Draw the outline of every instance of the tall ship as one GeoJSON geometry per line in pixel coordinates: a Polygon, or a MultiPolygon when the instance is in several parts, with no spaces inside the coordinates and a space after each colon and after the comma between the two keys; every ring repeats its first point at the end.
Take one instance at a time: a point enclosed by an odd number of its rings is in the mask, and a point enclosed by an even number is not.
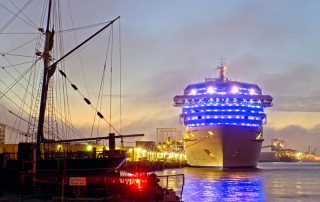
{"type": "Polygon", "coordinates": [[[183,95],[178,95],[174,97],[174,106],[183,108],[180,115],[184,128],[185,149],[187,161],[190,166],[201,167],[219,167],[223,168],[248,167],[255,167],[257,164],[263,140],[263,125],[267,123],[267,117],[264,108],[271,107],[273,98],[269,95],[264,95],[260,87],[255,84],[233,81],[226,77],[226,71],[227,67],[222,61],[218,66],[219,78],[206,78],[203,83],[189,84],[184,90],[183,95]]]}
{"type": "MultiPolygon", "coordinates": [[[[100,29],[64,54],[62,16],[61,11],[62,1],[47,0],[43,4],[43,9],[40,27],[32,26],[32,33],[38,37],[21,45],[2,55],[11,66],[2,66],[0,92],[1,107],[0,118],[4,117],[9,122],[14,122],[17,127],[25,128],[26,132],[14,127],[7,127],[8,125],[0,122],[0,129],[10,128],[14,132],[25,137],[9,138],[13,141],[18,142],[18,153],[1,152],[0,157],[0,184],[20,183],[20,179],[29,179],[22,181],[43,184],[64,184],[64,180],[79,176],[89,180],[93,176],[121,176],[117,169],[125,162],[127,155],[123,149],[115,149],[115,139],[119,138],[123,143],[123,138],[130,137],[140,137],[144,134],[122,135],[111,123],[111,100],[108,121],[102,113],[103,82],[106,74],[105,69],[111,63],[109,57],[111,57],[109,43],[112,43],[113,24],[120,19],[120,15],[111,21],[100,23],[100,29]],[[95,97],[96,105],[71,81],[73,75],[69,77],[65,69],[72,66],[72,62],[66,62],[82,49],[83,53],[90,53],[83,50],[108,28],[110,29],[107,46],[102,62],[104,70],[100,84],[100,89],[95,97]],[[71,106],[76,96],[71,97],[67,89],[67,84],[83,98],[81,98],[91,111],[86,113],[93,115],[93,123],[91,127],[91,134],[83,134],[73,126],[71,118],[71,106]],[[32,42],[36,43],[35,56],[26,56],[25,53],[33,53],[25,45],[32,42]],[[99,129],[105,133],[103,129],[107,126],[109,130],[109,136],[99,136],[99,129]],[[23,62],[19,64],[13,64],[25,60],[24,58],[33,58],[33,61],[23,62]],[[108,150],[105,146],[104,140],[109,140],[108,150]],[[21,64],[27,64],[27,67],[20,67],[21,64]],[[24,59],[15,59],[20,56],[24,59]],[[23,46],[25,51],[20,51],[23,46]],[[18,75],[17,79],[12,75],[18,75]],[[5,79],[4,74],[9,78],[5,79]],[[11,78],[14,82],[10,83],[11,78]]],[[[23,11],[18,9],[18,13],[1,28],[5,28],[23,11]]],[[[23,30],[18,41],[23,41],[27,38],[24,33],[29,31],[23,30]]],[[[91,116],[85,116],[85,112],[77,117],[85,121],[91,116]]],[[[25,20],[21,20],[30,24],[30,19],[24,14],[25,20]]],[[[77,106],[74,112],[84,109],[80,104],[80,110],[77,106]]],[[[23,9],[27,7],[31,1],[24,5],[23,9]]],[[[92,87],[92,94],[97,93],[92,87]]],[[[7,146],[0,142],[2,148],[7,146]]],[[[92,69],[92,73],[98,70],[92,69]]],[[[2,143],[5,139],[3,134],[2,143]]],[[[110,90],[110,97],[113,90],[110,90]]],[[[97,59],[98,54],[94,54],[97,59]]]]}

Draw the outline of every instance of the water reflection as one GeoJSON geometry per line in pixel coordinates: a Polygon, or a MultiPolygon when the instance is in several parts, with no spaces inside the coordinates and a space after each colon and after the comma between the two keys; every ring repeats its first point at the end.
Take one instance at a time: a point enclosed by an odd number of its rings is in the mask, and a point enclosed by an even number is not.
{"type": "MultiPolygon", "coordinates": [[[[175,170],[171,173],[171,171],[165,171],[162,173],[158,173],[161,174],[168,175],[168,174],[185,173],[185,184],[183,192],[183,201],[200,201],[204,202],[215,201],[265,201],[265,194],[261,177],[262,177],[260,173],[256,170],[244,171],[245,170],[235,171],[225,171],[212,169],[200,168],[187,168],[179,170],[175,170]]],[[[179,190],[179,185],[182,185],[178,182],[169,182],[169,187],[179,190]]]]}
{"type": "Polygon", "coordinates": [[[277,163],[260,163],[259,167],[263,176],[264,185],[265,191],[267,195],[267,201],[295,201],[302,202],[306,201],[310,202],[314,201],[319,202],[320,200],[320,194],[319,190],[320,184],[320,163],[312,163],[292,162],[288,163],[282,162],[277,163]]]}
{"type": "Polygon", "coordinates": [[[190,194],[184,194],[184,201],[194,201],[194,199],[205,201],[265,201],[265,196],[262,182],[261,177],[258,172],[251,172],[243,171],[231,172],[211,169],[201,170],[194,168],[188,168],[184,170],[187,175],[184,192],[190,194]]]}
{"type": "MultiPolygon", "coordinates": [[[[190,168],[166,170],[156,173],[160,175],[171,175],[185,173],[185,184],[183,192],[183,200],[187,202],[194,201],[200,202],[215,201],[265,201],[269,202],[278,201],[282,202],[293,201],[303,202],[306,201],[310,202],[316,201],[320,201],[320,194],[319,190],[320,184],[320,163],[260,163],[257,170],[230,170],[225,171],[207,168],[190,168]]],[[[168,183],[168,188],[174,188],[179,195],[182,182],[180,179],[176,180],[173,178],[168,183]]],[[[164,182],[163,186],[167,186],[164,182]]]]}

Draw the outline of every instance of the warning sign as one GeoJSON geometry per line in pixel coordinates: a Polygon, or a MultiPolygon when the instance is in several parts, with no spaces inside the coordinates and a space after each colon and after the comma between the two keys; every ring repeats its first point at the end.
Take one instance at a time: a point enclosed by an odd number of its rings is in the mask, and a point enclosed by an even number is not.
{"type": "Polygon", "coordinates": [[[72,186],[86,186],[87,182],[86,184],[86,177],[70,177],[69,180],[69,185],[72,186]]]}

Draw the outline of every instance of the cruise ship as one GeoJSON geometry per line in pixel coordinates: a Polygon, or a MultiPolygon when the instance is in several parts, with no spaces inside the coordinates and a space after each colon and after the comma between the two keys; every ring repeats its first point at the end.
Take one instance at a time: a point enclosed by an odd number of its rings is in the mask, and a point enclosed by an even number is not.
{"type": "Polygon", "coordinates": [[[259,85],[229,80],[226,76],[226,66],[222,61],[218,66],[219,78],[206,78],[204,82],[188,85],[184,90],[183,95],[178,95],[174,97],[174,106],[183,108],[180,115],[184,128],[184,133],[185,149],[187,161],[190,166],[201,167],[240,168],[247,167],[256,167],[258,161],[263,140],[263,125],[267,123],[267,118],[263,108],[267,107],[271,107],[273,98],[269,95],[263,95],[259,85]]]}

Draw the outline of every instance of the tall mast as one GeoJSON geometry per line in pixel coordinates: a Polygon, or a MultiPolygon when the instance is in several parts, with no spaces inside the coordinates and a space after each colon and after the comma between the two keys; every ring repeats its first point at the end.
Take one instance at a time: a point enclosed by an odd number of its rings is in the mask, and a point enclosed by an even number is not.
{"type": "Polygon", "coordinates": [[[43,76],[42,89],[40,105],[38,124],[37,139],[36,145],[37,159],[41,159],[41,143],[46,143],[51,142],[44,138],[43,128],[44,124],[46,105],[47,100],[48,86],[50,79],[53,75],[56,69],[57,64],[86,43],[96,36],[120,18],[120,16],[111,21],[106,25],[99,30],[94,34],[85,40],[80,44],[71,50],[66,54],[59,59],[54,62],[53,64],[49,65],[51,58],[50,52],[51,52],[53,45],[53,41],[54,31],[49,30],[50,26],[50,22],[51,10],[52,0],[50,0],[49,3],[48,13],[47,26],[45,36],[45,44],[44,51],[42,55],[44,63],[44,71],[43,76]]]}
{"type": "Polygon", "coordinates": [[[225,65],[223,60],[225,59],[221,57],[218,59],[220,60],[220,64],[218,65],[217,70],[219,70],[219,77],[218,79],[222,81],[223,81],[227,80],[226,76],[226,72],[227,66],[225,65]]]}
{"type": "Polygon", "coordinates": [[[38,123],[37,138],[36,146],[36,150],[37,160],[41,159],[41,143],[44,139],[43,129],[44,123],[45,114],[47,98],[48,86],[50,78],[49,75],[49,62],[51,57],[50,52],[52,50],[53,42],[53,32],[50,31],[50,22],[51,12],[52,0],[50,0],[49,3],[47,22],[47,24],[45,36],[45,43],[44,50],[42,55],[44,64],[44,71],[43,76],[40,106],[38,123]]]}

